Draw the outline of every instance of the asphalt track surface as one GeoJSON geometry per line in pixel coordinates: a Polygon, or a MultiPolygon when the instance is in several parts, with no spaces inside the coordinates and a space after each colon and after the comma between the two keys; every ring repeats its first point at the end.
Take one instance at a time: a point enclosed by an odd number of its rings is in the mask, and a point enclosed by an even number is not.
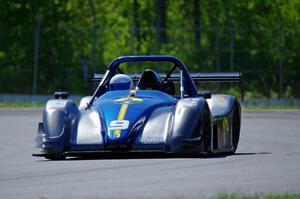
{"type": "Polygon", "coordinates": [[[110,158],[104,157],[97,159],[70,159],[63,161],[50,161],[40,158],[30,156],[34,151],[32,147],[38,123],[42,116],[42,109],[17,109],[1,108],[0,116],[0,198],[143,198],[210,198],[222,193],[258,194],[279,193],[300,193],[300,110],[288,111],[243,111],[241,136],[239,148],[236,155],[205,158],[197,157],[177,157],[173,158],[155,157],[142,158],[138,157],[125,158],[119,157],[110,158]]]}

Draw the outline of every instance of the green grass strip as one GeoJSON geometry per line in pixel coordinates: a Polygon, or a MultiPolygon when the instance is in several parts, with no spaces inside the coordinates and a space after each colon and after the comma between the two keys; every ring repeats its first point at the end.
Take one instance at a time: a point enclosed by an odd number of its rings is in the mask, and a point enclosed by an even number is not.
{"type": "Polygon", "coordinates": [[[249,195],[229,194],[222,194],[216,197],[211,197],[214,199],[300,199],[300,194],[269,194],[265,195],[261,194],[249,195]]]}
{"type": "Polygon", "coordinates": [[[0,107],[17,107],[15,108],[22,107],[28,107],[32,108],[37,107],[44,107],[45,105],[45,103],[41,102],[0,102],[0,107]]]}
{"type": "Polygon", "coordinates": [[[242,109],[258,109],[269,110],[280,109],[284,110],[285,109],[289,110],[296,109],[300,109],[300,105],[287,105],[280,104],[276,105],[272,106],[274,105],[242,105],[242,109]]]}

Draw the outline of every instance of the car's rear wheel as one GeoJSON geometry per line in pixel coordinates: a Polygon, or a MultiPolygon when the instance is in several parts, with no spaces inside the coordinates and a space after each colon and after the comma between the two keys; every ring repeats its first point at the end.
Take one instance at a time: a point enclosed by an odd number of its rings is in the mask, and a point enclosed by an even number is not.
{"type": "Polygon", "coordinates": [[[206,105],[203,112],[202,113],[200,123],[200,127],[201,145],[201,154],[208,155],[212,153],[211,146],[212,140],[212,136],[211,119],[211,115],[208,106],[206,105]]]}
{"type": "Polygon", "coordinates": [[[240,136],[240,132],[241,120],[238,106],[236,103],[233,108],[233,115],[232,119],[233,117],[232,126],[232,142],[234,150],[232,153],[233,155],[237,149],[239,141],[240,136]]]}

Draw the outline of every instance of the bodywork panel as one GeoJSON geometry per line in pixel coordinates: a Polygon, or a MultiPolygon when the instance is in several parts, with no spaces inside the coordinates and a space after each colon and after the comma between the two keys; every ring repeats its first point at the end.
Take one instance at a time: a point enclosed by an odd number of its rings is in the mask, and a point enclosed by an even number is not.
{"type": "Polygon", "coordinates": [[[194,153],[196,151],[200,152],[199,145],[191,143],[191,145],[184,145],[183,140],[198,137],[200,136],[197,131],[198,130],[197,125],[199,125],[201,112],[202,112],[205,105],[205,100],[201,98],[189,98],[185,99],[181,99],[177,104],[174,116],[174,123],[171,135],[170,145],[171,151],[176,152],[191,152],[191,149],[194,153]]]}
{"type": "Polygon", "coordinates": [[[213,119],[213,151],[215,152],[219,152],[230,151],[234,150],[233,146],[233,142],[232,138],[233,134],[232,128],[233,114],[233,108],[234,106],[238,106],[239,108],[239,104],[235,98],[235,97],[228,95],[214,94],[216,95],[212,95],[211,99],[206,100],[209,106],[213,119]]]}
{"type": "Polygon", "coordinates": [[[151,113],[147,119],[145,118],[143,123],[144,123],[138,131],[138,134],[133,143],[132,148],[134,150],[166,150],[166,148],[168,144],[168,136],[172,126],[172,119],[174,111],[174,106],[168,106],[166,107],[158,108],[151,113]]]}

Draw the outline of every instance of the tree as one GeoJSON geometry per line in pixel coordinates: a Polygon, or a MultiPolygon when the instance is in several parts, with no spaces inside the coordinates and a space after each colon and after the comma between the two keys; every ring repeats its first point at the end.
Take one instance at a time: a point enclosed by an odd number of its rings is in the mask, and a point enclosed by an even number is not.
{"type": "Polygon", "coordinates": [[[167,42],[167,29],[166,25],[167,21],[166,14],[167,9],[167,5],[165,0],[156,0],[156,15],[157,19],[156,19],[157,24],[156,28],[157,46],[157,51],[159,52],[161,48],[161,45],[167,42]]]}

